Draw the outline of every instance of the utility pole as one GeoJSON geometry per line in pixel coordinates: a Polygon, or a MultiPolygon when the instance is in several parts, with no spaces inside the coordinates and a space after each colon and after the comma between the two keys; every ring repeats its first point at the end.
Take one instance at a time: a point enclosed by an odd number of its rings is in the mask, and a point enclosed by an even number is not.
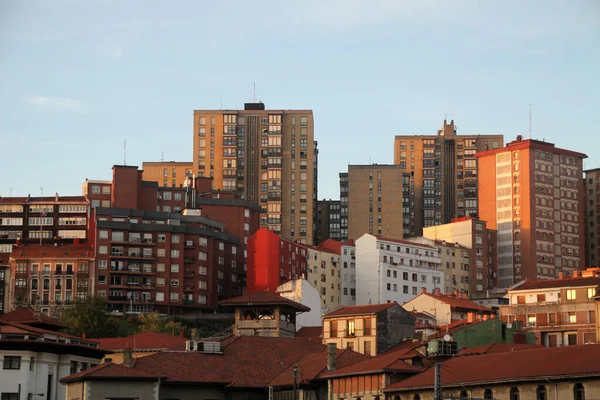
{"type": "Polygon", "coordinates": [[[296,400],[297,398],[297,376],[298,368],[297,364],[294,364],[293,369],[293,400],[296,400]]]}
{"type": "Polygon", "coordinates": [[[434,366],[435,370],[434,375],[434,396],[433,400],[443,400],[442,384],[441,377],[441,372],[442,366],[441,362],[438,357],[436,357],[434,366]]]}

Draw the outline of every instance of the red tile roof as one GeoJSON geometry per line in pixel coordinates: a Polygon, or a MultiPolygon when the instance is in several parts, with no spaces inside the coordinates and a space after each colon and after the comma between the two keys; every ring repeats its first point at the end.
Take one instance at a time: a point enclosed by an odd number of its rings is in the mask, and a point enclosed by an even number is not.
{"type": "Polygon", "coordinates": [[[501,353],[513,351],[518,351],[535,349],[539,349],[545,347],[537,344],[526,344],[504,343],[492,343],[485,346],[482,346],[470,348],[463,348],[458,352],[458,356],[463,356],[501,353]]]}
{"type": "Polygon", "coordinates": [[[420,296],[426,295],[436,299],[449,305],[453,308],[458,308],[466,310],[475,311],[479,311],[484,312],[493,313],[495,312],[491,309],[478,304],[468,299],[457,297],[453,295],[445,295],[447,294],[436,295],[428,293],[421,293],[420,296]]]}
{"type": "Polygon", "coordinates": [[[43,247],[32,245],[30,246],[24,245],[22,246],[14,246],[11,253],[11,258],[19,259],[20,258],[78,258],[82,257],[87,258],[94,258],[94,248],[90,245],[79,245],[41,246],[43,247]]]}
{"type": "Polygon", "coordinates": [[[94,348],[98,343],[94,340],[84,339],[80,337],[67,334],[53,330],[44,329],[40,327],[36,326],[12,321],[0,320],[0,325],[5,333],[9,333],[11,331],[16,332],[18,331],[22,332],[26,332],[30,336],[40,336],[44,335],[63,338],[83,343],[92,344],[94,348]]]}
{"type": "Polygon", "coordinates": [[[323,374],[328,377],[335,376],[370,374],[384,371],[414,373],[422,372],[426,368],[420,367],[414,367],[408,364],[404,361],[420,354],[414,349],[421,346],[420,342],[412,342],[407,342],[391,351],[386,352],[380,355],[361,362],[323,374]]]}
{"type": "Polygon", "coordinates": [[[129,380],[133,379],[138,380],[158,380],[158,378],[155,374],[136,368],[139,360],[139,358],[134,360],[134,365],[130,368],[120,364],[104,363],[61,379],[59,381],[65,383],[74,382],[84,378],[87,380],[100,380],[104,379],[109,380],[116,380],[120,379],[129,380]]]}
{"type": "Polygon", "coordinates": [[[539,280],[525,281],[514,286],[509,290],[512,291],[543,289],[564,288],[571,287],[600,286],[600,277],[576,277],[572,278],[566,278],[554,280],[539,280]]]}
{"type": "Polygon", "coordinates": [[[100,342],[100,349],[116,351],[130,348],[137,350],[155,350],[178,349],[185,349],[187,339],[183,337],[148,331],[147,331],[122,338],[108,338],[98,339],[100,342]]]}
{"type": "Polygon", "coordinates": [[[325,247],[314,246],[305,244],[303,246],[309,250],[312,250],[326,253],[331,254],[340,255],[341,251],[339,252],[335,252],[335,251],[325,247]]]}
{"type": "Polygon", "coordinates": [[[341,255],[342,245],[342,243],[336,240],[329,238],[319,244],[318,244],[317,248],[321,249],[325,249],[338,255],[341,255]]]}
{"type": "Polygon", "coordinates": [[[357,306],[351,306],[341,307],[325,314],[324,317],[350,316],[352,315],[375,314],[388,309],[399,304],[396,302],[390,302],[392,303],[373,304],[357,306]]]}
{"type": "Polygon", "coordinates": [[[0,321],[15,322],[27,325],[49,325],[58,329],[66,328],[66,326],[62,324],[57,320],[41,313],[37,313],[29,307],[21,307],[0,316],[0,321]]]}
{"type": "MultiPolygon", "coordinates": [[[[92,369],[79,374],[63,378],[61,382],[66,383],[81,380],[106,379],[114,373],[115,379],[127,378],[127,370],[131,371],[131,377],[142,376],[163,377],[163,381],[169,383],[220,384],[238,388],[265,388],[283,372],[289,369],[292,365],[308,355],[316,353],[326,354],[326,346],[299,338],[274,338],[247,336],[237,336],[221,341],[222,354],[206,354],[199,352],[179,352],[175,351],[161,352],[145,357],[136,359],[134,367],[128,369],[107,367],[102,372],[92,369]]],[[[308,375],[312,375],[324,368],[313,362],[307,362],[305,370],[308,375]]],[[[358,356],[347,356],[349,360],[358,359],[358,356]]]]}
{"type": "Polygon", "coordinates": [[[437,250],[436,247],[426,244],[419,243],[413,242],[407,240],[397,239],[386,238],[379,235],[374,235],[377,239],[378,240],[396,243],[413,246],[420,247],[437,250]]]}
{"type": "Polygon", "coordinates": [[[307,339],[312,341],[316,343],[322,343],[323,326],[307,326],[302,328],[296,332],[296,337],[307,339]]]}
{"type": "Polygon", "coordinates": [[[284,305],[295,309],[298,311],[310,311],[310,308],[304,305],[291,300],[274,293],[264,291],[251,294],[248,294],[236,297],[221,301],[220,304],[227,307],[257,305],[284,305]]]}
{"type": "MultiPolygon", "coordinates": [[[[444,386],[450,387],[507,381],[537,380],[541,377],[578,376],[589,374],[600,375],[600,344],[557,347],[505,352],[464,357],[456,357],[443,362],[442,379],[444,386]]],[[[430,368],[424,372],[388,386],[384,391],[392,391],[411,390],[419,388],[432,389],[434,382],[434,368],[430,368]]]]}

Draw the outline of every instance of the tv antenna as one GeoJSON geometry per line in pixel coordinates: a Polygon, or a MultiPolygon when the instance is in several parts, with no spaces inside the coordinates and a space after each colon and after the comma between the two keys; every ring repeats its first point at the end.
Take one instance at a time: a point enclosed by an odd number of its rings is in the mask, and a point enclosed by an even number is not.
{"type": "Polygon", "coordinates": [[[123,152],[124,158],[124,165],[128,165],[126,164],[127,154],[127,142],[125,138],[124,142],[123,149],[124,154],[123,152]]]}
{"type": "Polygon", "coordinates": [[[529,130],[530,140],[532,137],[532,108],[533,104],[529,104],[529,130]]]}
{"type": "Polygon", "coordinates": [[[164,162],[164,153],[165,152],[161,151],[161,162],[164,162]]]}
{"type": "Polygon", "coordinates": [[[257,102],[256,95],[256,85],[254,80],[253,85],[253,103],[256,103],[257,102]]]}

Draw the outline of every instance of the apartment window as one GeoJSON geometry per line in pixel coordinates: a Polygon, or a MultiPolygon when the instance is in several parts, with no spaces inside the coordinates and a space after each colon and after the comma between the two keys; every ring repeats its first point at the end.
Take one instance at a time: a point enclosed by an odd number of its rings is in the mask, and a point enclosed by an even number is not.
{"type": "Polygon", "coordinates": [[[365,318],[363,321],[363,335],[365,336],[369,336],[372,334],[371,329],[371,318],[365,318]]]}
{"type": "Polygon", "coordinates": [[[530,327],[535,327],[536,325],[536,315],[534,314],[528,314],[527,317],[527,326],[530,327]]]}
{"type": "Polygon", "coordinates": [[[576,323],[576,313],[574,312],[568,312],[568,322],[571,323],[576,323]]]}
{"type": "Polygon", "coordinates": [[[546,387],[543,385],[539,385],[536,390],[536,400],[547,400],[547,394],[546,387]]]}
{"type": "Polygon", "coordinates": [[[574,289],[569,289],[566,291],[567,296],[567,300],[576,300],[576,290],[574,289]]]}
{"type": "Polygon", "coordinates": [[[594,288],[589,288],[588,287],[587,292],[588,299],[594,297],[596,294],[596,289],[594,288]]]}
{"type": "Polygon", "coordinates": [[[348,320],[347,323],[348,324],[347,331],[347,336],[354,336],[355,334],[355,321],[353,320],[348,320]]]}
{"type": "Polygon", "coordinates": [[[21,360],[21,356],[4,356],[3,367],[3,369],[8,370],[19,370],[20,368],[21,360]]]}

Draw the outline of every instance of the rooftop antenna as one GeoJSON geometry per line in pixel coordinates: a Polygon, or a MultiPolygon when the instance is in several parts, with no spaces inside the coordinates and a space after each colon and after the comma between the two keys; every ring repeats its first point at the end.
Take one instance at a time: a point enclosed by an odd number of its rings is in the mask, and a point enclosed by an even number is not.
{"type": "Polygon", "coordinates": [[[532,105],[534,104],[529,104],[529,132],[530,140],[532,137],[532,105]]]}
{"type": "Polygon", "coordinates": [[[127,150],[127,142],[125,138],[124,143],[123,149],[124,155],[123,153],[124,157],[124,165],[128,165],[126,164],[127,150]]]}
{"type": "Polygon", "coordinates": [[[221,95],[220,100],[220,110],[224,109],[223,108],[223,100],[221,95]]]}
{"type": "Polygon", "coordinates": [[[256,85],[254,80],[253,85],[253,103],[256,103],[257,102],[256,95],[256,85]]]}
{"type": "Polygon", "coordinates": [[[164,162],[164,153],[165,152],[161,151],[161,162],[164,162]]]}
{"type": "Polygon", "coordinates": [[[9,191],[9,196],[12,197],[12,188],[10,188],[9,191]]]}

